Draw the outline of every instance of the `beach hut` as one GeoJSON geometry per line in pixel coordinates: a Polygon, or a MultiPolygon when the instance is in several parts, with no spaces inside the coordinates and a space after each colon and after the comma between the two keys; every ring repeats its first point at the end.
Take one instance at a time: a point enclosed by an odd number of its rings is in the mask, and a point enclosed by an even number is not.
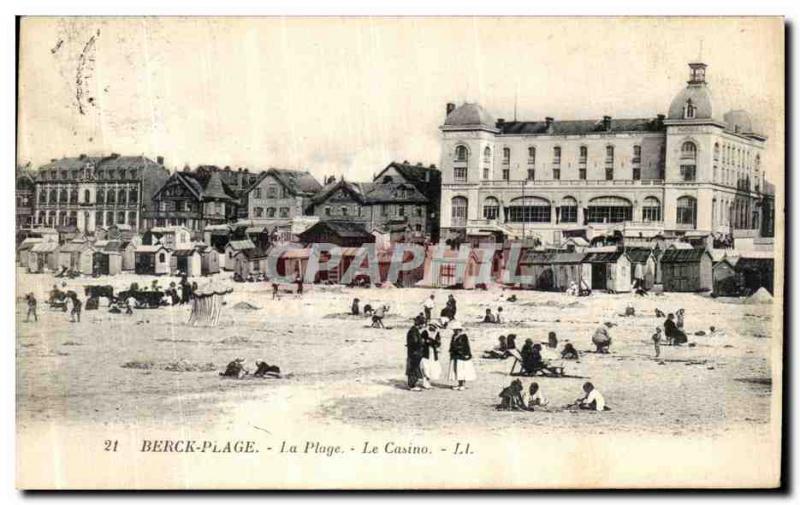
{"type": "Polygon", "coordinates": [[[174,275],[184,274],[189,277],[196,277],[202,275],[202,254],[195,248],[189,249],[178,249],[172,252],[170,263],[170,272],[174,275]]]}
{"type": "Polygon", "coordinates": [[[592,290],[597,289],[604,290],[615,293],[631,292],[631,277],[632,273],[631,263],[627,255],[621,250],[616,251],[588,252],[583,259],[584,264],[590,265],[591,271],[591,278],[590,285],[592,290]]]}
{"type": "Polygon", "coordinates": [[[58,251],[58,268],[61,269],[65,268],[82,274],[89,275],[93,274],[94,248],[88,241],[76,241],[66,243],[61,246],[58,251]]]}
{"type": "MultiPolygon", "coordinates": [[[[481,281],[479,277],[484,251],[470,248],[467,254],[462,254],[461,250],[445,249],[437,252],[437,246],[430,246],[426,252],[425,264],[423,278],[417,285],[426,287],[447,288],[452,287],[456,288],[473,289],[479,286],[481,281]]],[[[490,280],[495,279],[493,274],[490,280]]]]}
{"type": "Polygon", "coordinates": [[[637,281],[647,290],[651,290],[656,280],[656,261],[652,250],[648,248],[632,248],[626,250],[626,254],[631,263],[632,275],[632,279],[637,281]]]}
{"type": "Polygon", "coordinates": [[[122,257],[119,252],[112,249],[102,248],[103,249],[97,248],[97,242],[93,253],[92,270],[93,275],[116,275],[122,273],[122,257]]]}
{"type": "Polygon", "coordinates": [[[668,248],[661,256],[662,282],[664,291],[683,292],[710,291],[713,287],[713,261],[710,253],[704,249],[686,249],[668,248]]]}
{"type": "Polygon", "coordinates": [[[225,258],[223,266],[225,270],[231,271],[235,270],[235,256],[240,252],[250,249],[255,249],[256,247],[254,243],[248,239],[243,240],[233,240],[227,243],[225,247],[225,258]]]}
{"type": "Polygon", "coordinates": [[[528,251],[520,262],[519,274],[528,280],[521,286],[528,289],[564,291],[573,283],[584,289],[589,288],[590,265],[582,263],[586,254],[573,252],[554,252],[528,251]]]}
{"type": "Polygon", "coordinates": [[[170,273],[171,257],[171,252],[163,245],[159,244],[157,245],[142,245],[136,248],[135,253],[135,273],[142,275],[162,275],[170,273]]]}
{"type": "Polygon", "coordinates": [[[133,271],[135,268],[135,255],[136,245],[131,241],[124,241],[110,240],[104,249],[105,250],[111,252],[119,252],[121,259],[121,269],[124,271],[133,271]]]}
{"type": "Polygon", "coordinates": [[[47,271],[56,271],[58,262],[58,242],[44,241],[33,245],[28,256],[28,270],[32,273],[39,273],[47,271]]]}
{"type": "Polygon", "coordinates": [[[713,264],[712,274],[713,280],[713,292],[715,296],[738,296],[740,289],[740,284],[735,267],[736,259],[725,257],[713,264]]]}
{"type": "Polygon", "coordinates": [[[202,275],[210,275],[220,273],[220,254],[214,247],[208,246],[203,246],[199,248],[201,256],[201,271],[202,275]]]}
{"type": "Polygon", "coordinates": [[[234,272],[239,275],[242,279],[246,279],[249,275],[267,274],[267,266],[268,256],[266,252],[259,248],[249,248],[237,252],[233,257],[234,272]]]}
{"type": "MultiPolygon", "coordinates": [[[[424,260],[419,266],[413,269],[398,272],[397,277],[394,282],[401,287],[412,287],[422,280],[424,276],[424,260]]],[[[382,284],[389,281],[389,274],[394,256],[394,246],[391,249],[378,251],[377,256],[379,267],[380,280],[382,284]]],[[[406,250],[401,261],[406,264],[410,263],[413,257],[413,252],[406,250]]]]}
{"type": "Polygon", "coordinates": [[[311,253],[311,248],[298,248],[294,249],[290,249],[282,253],[278,259],[277,266],[278,275],[293,278],[297,275],[304,277],[308,264],[311,253]]]}
{"type": "Polygon", "coordinates": [[[743,253],[735,264],[735,269],[741,280],[742,286],[747,292],[752,293],[763,287],[774,295],[774,258],[750,253],[743,253]]]}
{"type": "Polygon", "coordinates": [[[36,238],[30,237],[23,240],[20,244],[17,249],[17,261],[20,266],[27,267],[30,263],[30,256],[31,250],[35,244],[42,243],[44,240],[41,238],[36,238]]]}

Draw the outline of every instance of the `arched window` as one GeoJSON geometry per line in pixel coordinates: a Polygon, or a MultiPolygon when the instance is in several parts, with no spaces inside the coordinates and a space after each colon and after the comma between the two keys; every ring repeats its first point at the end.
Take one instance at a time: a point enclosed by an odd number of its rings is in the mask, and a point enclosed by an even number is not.
{"type": "Polygon", "coordinates": [[[659,222],[662,220],[661,213],[661,205],[659,199],[655,197],[650,196],[643,199],[642,210],[642,220],[646,222],[659,222]]]}
{"type": "Polygon", "coordinates": [[[697,147],[692,141],[686,141],[681,145],[680,168],[680,173],[682,181],[696,181],[696,169],[697,147]]]}
{"type": "Polygon", "coordinates": [[[117,198],[118,203],[124,205],[126,202],[126,192],[123,188],[118,191],[118,200],[117,198]]]}
{"type": "Polygon", "coordinates": [[[483,215],[484,219],[491,220],[497,220],[499,213],[499,201],[494,197],[490,197],[485,198],[483,205],[483,215]]]}
{"type": "Polygon", "coordinates": [[[47,196],[46,191],[42,190],[40,190],[39,193],[39,203],[41,204],[45,204],[47,201],[47,196]]]}
{"type": "Polygon", "coordinates": [[[530,196],[528,197],[521,197],[513,199],[507,209],[507,221],[514,222],[549,223],[551,220],[552,207],[550,202],[545,198],[530,196]]]}
{"type": "Polygon", "coordinates": [[[90,190],[86,189],[84,192],[84,202],[86,203],[90,203],[91,198],[91,194],[90,190]]]}
{"type": "Polygon", "coordinates": [[[60,191],[59,198],[59,203],[67,203],[68,199],[67,189],[63,189],[60,191]]]}
{"type": "Polygon", "coordinates": [[[458,145],[455,149],[455,161],[462,162],[468,162],[468,149],[463,145],[458,145]]]}
{"type": "Polygon", "coordinates": [[[99,204],[104,204],[105,202],[105,193],[104,189],[100,188],[97,190],[96,197],[96,203],[99,204]]]}
{"type": "Polygon", "coordinates": [[[713,156],[714,161],[718,161],[719,160],[720,152],[720,148],[719,143],[715,143],[714,145],[714,149],[713,156]]]}
{"type": "Polygon", "coordinates": [[[491,150],[488,146],[484,148],[483,157],[483,166],[482,175],[484,180],[488,180],[490,177],[491,158],[492,154],[491,155],[491,150]]]}
{"type": "Polygon", "coordinates": [[[160,254],[159,252],[159,257],[158,261],[161,263],[165,263],[166,261],[166,257],[164,253],[162,251],[160,254]]]}
{"type": "MultiPolygon", "coordinates": [[[[275,208],[270,207],[266,209],[266,213],[267,217],[271,217],[269,218],[275,217],[275,212],[276,212],[275,208]]],[[[329,211],[329,208],[327,208],[325,209],[329,211]]]]}
{"type": "Polygon", "coordinates": [[[677,199],[677,217],[676,221],[678,225],[691,226],[693,229],[696,225],[696,210],[697,208],[696,199],[690,196],[683,196],[677,199]]]}
{"type": "Polygon", "coordinates": [[[505,165],[509,165],[510,163],[511,152],[510,148],[506,147],[504,148],[503,149],[503,164],[505,165]]]}
{"type": "Polygon", "coordinates": [[[49,204],[56,204],[57,202],[57,192],[55,189],[51,189],[49,193],[49,204]]]}
{"type": "Polygon", "coordinates": [[[72,188],[74,189],[70,190],[69,201],[70,204],[77,204],[78,202],[78,192],[77,188],[72,188]]]}
{"type": "Polygon", "coordinates": [[[615,223],[628,221],[632,221],[633,207],[630,201],[624,198],[615,196],[604,196],[591,199],[587,210],[587,220],[591,223],[615,223]]]}
{"type": "Polygon", "coordinates": [[[254,210],[255,217],[263,217],[263,213],[264,209],[260,207],[255,207],[254,210]]]}
{"type": "Polygon", "coordinates": [[[125,224],[125,218],[126,220],[125,212],[123,211],[119,211],[117,215],[117,224],[125,224]]]}
{"type": "Polygon", "coordinates": [[[136,212],[134,211],[129,211],[128,214],[128,222],[131,226],[135,226],[137,225],[136,218],[136,212]]]}
{"type": "Polygon", "coordinates": [[[467,198],[460,196],[452,197],[451,204],[451,226],[456,227],[462,227],[466,226],[467,219],[468,203],[467,198]]]}
{"type": "Polygon", "coordinates": [[[138,202],[138,192],[136,188],[129,189],[128,196],[129,194],[128,199],[129,203],[134,204],[138,202]]]}
{"type": "Polygon", "coordinates": [[[111,211],[107,211],[106,214],[105,225],[108,226],[112,226],[114,223],[114,213],[111,211]]]}
{"type": "Polygon", "coordinates": [[[115,202],[115,191],[112,189],[110,189],[107,195],[107,204],[114,204],[115,202]]]}
{"type": "Polygon", "coordinates": [[[554,147],[553,148],[553,165],[556,166],[560,166],[561,162],[561,156],[562,152],[560,146],[556,146],[554,147]]]}
{"type": "Polygon", "coordinates": [[[532,146],[528,148],[528,164],[532,164],[531,165],[535,164],[536,160],[536,148],[532,146]]]}
{"type": "Polygon", "coordinates": [[[562,223],[577,223],[578,203],[574,197],[569,196],[565,196],[560,203],[558,221],[562,223]]]}

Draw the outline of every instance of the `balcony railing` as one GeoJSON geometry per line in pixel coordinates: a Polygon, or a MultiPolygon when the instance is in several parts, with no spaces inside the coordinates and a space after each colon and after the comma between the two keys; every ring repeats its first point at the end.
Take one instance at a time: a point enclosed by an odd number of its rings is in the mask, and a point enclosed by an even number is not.
{"type": "Polygon", "coordinates": [[[550,179],[544,180],[532,180],[528,179],[518,180],[506,180],[498,179],[496,180],[484,180],[479,183],[488,186],[498,186],[519,187],[523,185],[527,186],[644,186],[663,185],[665,181],[661,179],[633,180],[563,180],[554,180],[550,179]]]}

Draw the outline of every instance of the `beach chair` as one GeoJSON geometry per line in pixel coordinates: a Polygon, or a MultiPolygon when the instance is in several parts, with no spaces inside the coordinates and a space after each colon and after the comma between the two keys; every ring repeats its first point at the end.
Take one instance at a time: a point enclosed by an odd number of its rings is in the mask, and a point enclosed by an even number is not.
{"type": "Polygon", "coordinates": [[[534,376],[541,372],[547,375],[558,377],[564,376],[564,365],[563,360],[553,360],[545,362],[542,362],[542,366],[538,367],[533,371],[523,373],[522,366],[522,357],[518,350],[514,349],[508,351],[509,355],[514,359],[509,375],[514,375],[516,367],[519,363],[519,371],[516,375],[530,376],[534,376]]]}

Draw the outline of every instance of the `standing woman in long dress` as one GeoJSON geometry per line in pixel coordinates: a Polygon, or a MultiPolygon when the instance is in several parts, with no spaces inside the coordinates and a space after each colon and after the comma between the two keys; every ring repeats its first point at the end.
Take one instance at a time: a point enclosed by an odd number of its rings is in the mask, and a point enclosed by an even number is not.
{"type": "Polygon", "coordinates": [[[453,332],[449,349],[450,357],[450,361],[448,373],[448,380],[458,382],[452,389],[460,391],[466,389],[466,382],[476,380],[476,375],[473,363],[468,335],[464,333],[462,324],[455,320],[451,325],[453,332]]]}
{"type": "Polygon", "coordinates": [[[423,342],[423,357],[421,363],[421,369],[423,376],[422,387],[426,389],[431,388],[431,381],[438,380],[441,375],[441,366],[439,360],[439,349],[441,346],[441,338],[438,325],[431,320],[427,330],[422,332],[423,342]]]}

